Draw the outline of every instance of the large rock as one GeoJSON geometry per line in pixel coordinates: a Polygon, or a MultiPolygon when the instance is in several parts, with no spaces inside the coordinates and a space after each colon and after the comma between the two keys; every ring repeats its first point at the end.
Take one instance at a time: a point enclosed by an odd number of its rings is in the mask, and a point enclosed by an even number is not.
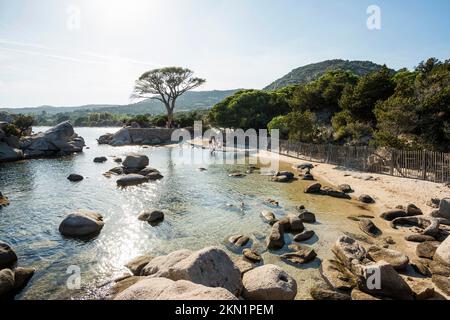
{"type": "Polygon", "coordinates": [[[163,277],[175,280],[185,280],[211,287],[221,287],[226,289],[238,297],[242,289],[241,273],[226,253],[221,249],[214,247],[210,247],[193,253],[189,251],[184,250],[172,253],[167,256],[154,258],[143,270],[143,275],[155,277],[163,277]]]}
{"type": "Polygon", "coordinates": [[[416,255],[421,258],[424,258],[432,260],[438,247],[439,247],[440,243],[436,241],[425,241],[427,242],[420,243],[417,245],[416,250],[416,255]]]}
{"type": "Polygon", "coordinates": [[[139,185],[145,183],[149,181],[149,178],[138,174],[129,174],[125,176],[120,178],[116,181],[117,185],[121,187],[125,187],[139,185]]]}
{"type": "Polygon", "coordinates": [[[126,157],[122,164],[125,168],[137,169],[141,169],[141,170],[145,168],[149,165],[149,159],[147,156],[143,155],[135,154],[131,154],[126,157]]]}
{"type": "Polygon", "coordinates": [[[273,265],[265,265],[249,271],[244,274],[243,279],[244,290],[242,295],[245,299],[252,300],[293,300],[297,293],[297,282],[283,270],[277,266],[273,265]]]}
{"type": "Polygon", "coordinates": [[[22,159],[23,159],[24,156],[22,150],[21,150],[14,148],[3,142],[0,142],[0,162],[5,162],[16,161],[22,159]]]}
{"type": "Polygon", "coordinates": [[[183,280],[175,281],[165,278],[147,278],[139,281],[122,292],[115,297],[115,300],[238,300],[235,296],[225,289],[216,287],[214,288],[198,284],[183,280]]]}
{"type": "Polygon", "coordinates": [[[23,148],[25,158],[41,157],[52,156],[65,155],[78,152],[82,152],[85,145],[84,139],[76,134],[70,122],[66,121],[66,122],[61,123],[45,132],[28,137],[22,138],[22,150],[23,148]]]}
{"type": "Polygon", "coordinates": [[[61,223],[59,227],[59,232],[65,236],[72,237],[86,237],[98,234],[104,226],[103,217],[98,213],[86,210],[80,210],[75,212],[68,215],[61,223]]]}
{"type": "Polygon", "coordinates": [[[266,239],[266,247],[269,249],[279,249],[283,248],[285,244],[284,237],[284,229],[282,225],[278,222],[273,225],[271,230],[270,233],[266,239]]]}
{"type": "Polygon", "coordinates": [[[409,263],[409,257],[400,252],[394,250],[382,248],[374,246],[369,249],[367,253],[368,258],[376,262],[383,261],[388,263],[397,270],[402,270],[406,268],[409,263]]]}
{"type": "Polygon", "coordinates": [[[153,259],[153,257],[149,255],[142,255],[135,258],[129,262],[125,265],[135,276],[139,276],[141,275],[143,270],[148,263],[153,259]]]}
{"type": "Polygon", "coordinates": [[[361,262],[365,258],[366,254],[366,250],[354,239],[347,236],[341,236],[334,244],[331,250],[339,261],[346,267],[350,269],[352,268],[354,262],[361,262]]]}
{"type": "Polygon", "coordinates": [[[358,280],[358,286],[360,290],[368,294],[378,296],[401,300],[412,300],[414,296],[413,292],[406,282],[395,270],[390,264],[384,261],[380,261],[374,264],[362,267],[362,274],[358,280]]]}
{"type": "Polygon", "coordinates": [[[0,270],[0,299],[10,294],[14,289],[14,284],[15,282],[14,277],[14,273],[9,269],[4,269],[0,270]]]}
{"type": "Polygon", "coordinates": [[[439,210],[439,216],[446,219],[450,219],[450,198],[445,198],[440,201],[439,210]]]}
{"type": "Polygon", "coordinates": [[[434,260],[446,266],[450,267],[450,237],[449,237],[441,244],[440,244],[436,251],[434,256],[434,260]]]}
{"type": "Polygon", "coordinates": [[[0,241],[0,270],[5,268],[9,268],[13,266],[17,261],[17,257],[15,253],[9,245],[5,243],[0,241]]]}

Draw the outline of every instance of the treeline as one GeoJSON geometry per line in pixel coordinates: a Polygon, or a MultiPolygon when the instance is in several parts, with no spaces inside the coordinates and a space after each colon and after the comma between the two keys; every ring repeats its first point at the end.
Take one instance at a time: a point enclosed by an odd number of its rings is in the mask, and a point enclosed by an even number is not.
{"type": "Polygon", "coordinates": [[[419,64],[413,71],[405,69],[394,72],[386,67],[363,76],[358,76],[348,71],[330,71],[317,80],[304,85],[286,87],[275,91],[243,90],[215,105],[208,114],[208,121],[213,125],[226,128],[259,129],[279,129],[283,138],[305,142],[346,144],[353,145],[371,145],[381,147],[393,147],[403,149],[426,149],[446,152],[450,152],[450,60],[440,61],[433,57],[419,64]]]}
{"type": "MultiPolygon", "coordinates": [[[[77,112],[58,113],[54,115],[50,115],[45,112],[41,113],[40,115],[34,116],[33,125],[40,126],[52,126],[68,120],[76,127],[118,127],[137,124],[142,127],[165,127],[167,120],[167,116],[163,115],[153,115],[149,114],[139,115],[116,114],[108,112],[77,111],[77,112]]],[[[181,127],[188,127],[193,125],[194,121],[201,120],[208,111],[198,110],[196,111],[175,113],[174,116],[175,125],[181,127]]]]}

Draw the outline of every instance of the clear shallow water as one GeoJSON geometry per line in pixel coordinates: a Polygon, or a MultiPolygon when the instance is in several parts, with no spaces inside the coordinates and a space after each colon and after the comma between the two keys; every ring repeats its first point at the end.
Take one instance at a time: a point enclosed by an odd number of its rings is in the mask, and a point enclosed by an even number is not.
{"type": "MultiPolygon", "coordinates": [[[[278,184],[270,182],[268,177],[255,173],[241,179],[229,178],[228,173],[237,170],[245,172],[246,165],[224,165],[218,161],[222,154],[211,156],[207,150],[193,149],[187,146],[144,148],[136,146],[114,148],[109,146],[98,146],[95,139],[102,135],[115,129],[77,128],[77,133],[84,137],[89,148],[84,153],[63,158],[26,161],[16,163],[0,164],[0,190],[11,200],[11,205],[0,210],[0,239],[11,244],[19,258],[19,265],[36,267],[37,272],[27,287],[17,298],[22,299],[44,299],[103,298],[107,287],[98,287],[125,272],[124,263],[141,254],[162,255],[182,248],[195,250],[214,245],[226,247],[226,239],[232,234],[245,234],[250,236],[255,247],[260,248],[270,228],[260,217],[260,211],[270,208],[263,203],[268,198],[277,199],[282,207],[272,210],[279,216],[286,214],[299,204],[304,204],[318,215],[319,223],[306,227],[315,230],[319,237],[310,241],[321,258],[329,255],[329,245],[344,231],[357,232],[356,224],[344,218],[351,214],[368,214],[367,210],[350,201],[331,199],[302,194],[306,183],[299,181],[289,184],[278,184]],[[101,174],[118,165],[109,158],[108,162],[101,164],[92,163],[95,156],[124,156],[131,152],[138,152],[149,156],[151,166],[161,171],[165,178],[161,181],[124,189],[116,188],[116,177],[106,178],[101,174]],[[64,238],[58,233],[58,226],[66,214],[77,209],[90,209],[104,215],[105,226],[98,237],[90,241],[82,241],[64,238]],[[162,209],[166,214],[166,220],[156,228],[137,220],[140,211],[151,208],[162,209]],[[65,284],[69,276],[66,272],[71,265],[80,266],[82,278],[82,289],[70,291],[65,284]],[[71,183],[65,178],[73,172],[84,176],[85,180],[79,183],[71,183]],[[191,157],[193,151],[196,157],[202,157],[205,163],[186,164],[187,157],[191,157]],[[199,172],[198,167],[205,167],[209,171],[199,172]]],[[[301,288],[298,298],[306,298],[308,285],[319,275],[317,262],[300,268],[287,265],[271,253],[264,253],[265,262],[279,264],[295,276],[301,288]]]]}

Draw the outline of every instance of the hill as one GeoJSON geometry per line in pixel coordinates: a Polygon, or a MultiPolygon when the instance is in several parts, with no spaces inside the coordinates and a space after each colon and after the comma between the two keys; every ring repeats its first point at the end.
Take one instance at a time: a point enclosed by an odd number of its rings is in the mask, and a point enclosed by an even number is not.
{"type": "Polygon", "coordinates": [[[317,79],[328,71],[340,69],[340,70],[351,71],[357,75],[361,76],[371,72],[379,70],[382,66],[369,61],[352,61],[337,59],[333,60],[327,60],[322,62],[311,64],[292,70],[291,72],[264,88],[264,90],[274,90],[291,85],[305,84],[317,79]]]}
{"type": "MultiPolygon", "coordinates": [[[[165,107],[159,100],[147,100],[132,104],[124,105],[89,105],[70,107],[64,107],[47,106],[19,108],[0,108],[0,111],[6,111],[13,114],[33,114],[38,115],[44,112],[51,116],[60,113],[88,111],[99,112],[109,112],[115,114],[128,114],[132,115],[143,114],[150,114],[157,115],[165,113],[165,107]]],[[[218,90],[212,91],[193,91],[187,92],[177,100],[176,112],[191,111],[201,109],[208,109],[225,98],[234,94],[237,90],[226,90],[222,91],[218,90]]]]}

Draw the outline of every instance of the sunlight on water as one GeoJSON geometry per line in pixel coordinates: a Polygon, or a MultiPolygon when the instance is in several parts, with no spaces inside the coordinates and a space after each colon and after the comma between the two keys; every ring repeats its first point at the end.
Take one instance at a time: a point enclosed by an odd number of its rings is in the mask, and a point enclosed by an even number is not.
{"type": "MultiPolygon", "coordinates": [[[[263,209],[271,209],[264,204],[266,198],[276,198],[283,207],[273,210],[279,217],[291,211],[295,205],[303,204],[320,214],[326,212],[327,226],[321,223],[314,227],[316,232],[322,229],[330,231],[319,238],[317,252],[327,256],[328,244],[334,241],[342,228],[353,229],[352,225],[342,222],[342,214],[360,210],[350,201],[336,201],[323,198],[319,201],[303,194],[304,182],[297,182],[286,185],[275,184],[269,181],[269,177],[254,173],[242,179],[229,178],[228,174],[236,170],[245,172],[246,165],[220,165],[223,154],[213,156],[206,150],[194,149],[187,146],[144,148],[137,146],[115,148],[108,146],[98,146],[95,139],[101,135],[115,129],[99,129],[77,128],[77,132],[84,137],[89,148],[83,154],[57,159],[34,160],[0,165],[0,190],[11,199],[11,205],[0,211],[0,238],[12,245],[19,257],[20,266],[33,266],[38,270],[29,285],[17,298],[36,299],[102,298],[103,291],[96,289],[99,285],[123,274],[127,270],[122,266],[131,259],[141,254],[162,255],[178,249],[190,249],[194,250],[213,245],[226,246],[226,239],[232,234],[245,234],[250,236],[254,246],[260,249],[270,227],[261,220],[260,213],[263,209]],[[110,159],[104,164],[93,164],[93,158],[99,156],[124,156],[131,152],[138,152],[149,156],[151,166],[161,171],[165,178],[161,181],[124,189],[116,188],[116,177],[106,178],[101,174],[118,165],[110,159]],[[63,238],[58,231],[59,224],[66,214],[77,209],[90,209],[104,215],[105,226],[98,238],[88,241],[82,241],[63,238]],[[163,210],[166,215],[165,221],[158,226],[153,227],[136,219],[141,210],[152,208],[163,210]],[[68,290],[65,284],[68,277],[65,270],[72,265],[80,266],[82,274],[82,290],[68,290]],[[70,173],[78,173],[85,177],[84,181],[74,184],[65,179],[70,173]],[[203,164],[188,164],[186,160],[193,154],[205,160],[203,164]],[[199,167],[208,168],[205,172],[199,171],[199,167]]],[[[298,277],[310,277],[307,273],[298,277]]],[[[269,262],[275,257],[267,257],[269,262]]]]}

